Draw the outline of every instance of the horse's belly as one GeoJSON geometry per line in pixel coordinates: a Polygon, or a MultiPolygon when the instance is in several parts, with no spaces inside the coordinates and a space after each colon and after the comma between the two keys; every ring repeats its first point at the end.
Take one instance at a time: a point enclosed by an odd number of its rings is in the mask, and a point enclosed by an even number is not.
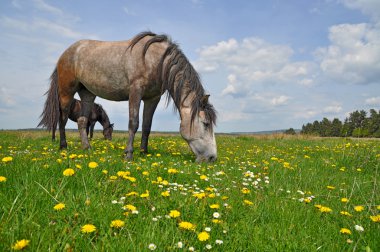
{"type": "Polygon", "coordinates": [[[109,100],[117,101],[121,101],[128,100],[129,94],[129,88],[126,87],[122,85],[118,85],[117,83],[107,83],[106,85],[102,84],[99,84],[95,82],[95,83],[88,84],[84,83],[83,84],[88,90],[97,96],[109,100]]]}

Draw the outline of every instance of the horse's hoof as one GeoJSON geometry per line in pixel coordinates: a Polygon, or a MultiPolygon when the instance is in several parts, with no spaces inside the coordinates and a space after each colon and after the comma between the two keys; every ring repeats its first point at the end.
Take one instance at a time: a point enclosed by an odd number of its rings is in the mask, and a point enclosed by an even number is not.
{"type": "Polygon", "coordinates": [[[126,156],[126,160],[130,161],[133,160],[133,154],[131,153],[127,153],[126,156]]]}

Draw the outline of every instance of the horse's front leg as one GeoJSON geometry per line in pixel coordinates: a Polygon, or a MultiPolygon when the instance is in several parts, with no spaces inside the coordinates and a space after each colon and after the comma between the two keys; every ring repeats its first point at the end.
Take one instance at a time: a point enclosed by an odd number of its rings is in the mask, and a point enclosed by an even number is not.
{"type": "Polygon", "coordinates": [[[82,146],[83,149],[89,149],[90,147],[87,134],[88,117],[89,117],[92,110],[93,103],[95,99],[96,96],[91,93],[87,90],[86,89],[82,89],[78,92],[81,99],[81,109],[80,116],[77,121],[78,125],[78,129],[80,134],[82,146]]]}
{"type": "Polygon", "coordinates": [[[136,132],[137,132],[139,124],[139,109],[141,101],[141,97],[136,95],[130,94],[129,101],[129,137],[128,144],[125,150],[127,160],[131,160],[133,157],[133,153],[134,149],[133,148],[133,144],[136,132]]]}
{"type": "Polygon", "coordinates": [[[148,140],[151,130],[153,116],[159,102],[161,96],[157,96],[159,97],[155,97],[152,99],[144,101],[143,121],[142,126],[142,136],[140,150],[143,154],[148,152],[148,140]]]}

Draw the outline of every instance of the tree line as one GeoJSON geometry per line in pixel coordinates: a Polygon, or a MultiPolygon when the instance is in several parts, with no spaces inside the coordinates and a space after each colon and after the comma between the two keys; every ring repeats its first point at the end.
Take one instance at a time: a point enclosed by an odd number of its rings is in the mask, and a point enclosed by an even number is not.
{"type": "Polygon", "coordinates": [[[325,137],[371,137],[380,138],[380,110],[370,109],[369,114],[363,110],[351,112],[348,117],[342,123],[339,119],[335,118],[331,121],[324,117],[322,121],[315,121],[302,126],[301,134],[314,135],[325,137]]]}

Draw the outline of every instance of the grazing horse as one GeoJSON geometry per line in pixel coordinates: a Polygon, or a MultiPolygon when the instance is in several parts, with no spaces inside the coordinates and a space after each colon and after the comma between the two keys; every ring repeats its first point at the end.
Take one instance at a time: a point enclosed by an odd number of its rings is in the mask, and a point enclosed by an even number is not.
{"type": "MultiPolygon", "coordinates": [[[[114,123],[111,124],[109,118],[107,114],[100,104],[94,103],[93,106],[92,110],[88,119],[88,121],[86,129],[87,137],[90,132],[90,137],[92,140],[93,136],[94,127],[97,121],[98,122],[103,126],[103,132],[104,138],[108,140],[112,140],[112,135],[114,123]]],[[[71,120],[75,122],[77,122],[77,121],[80,116],[81,106],[81,101],[74,99],[70,107],[69,118],[71,120]]],[[[55,140],[55,133],[57,125],[56,124],[53,128],[52,133],[52,140],[55,140]]]]}
{"type": "Polygon", "coordinates": [[[167,104],[171,96],[174,102],[175,109],[179,111],[181,121],[180,126],[180,132],[196,156],[196,161],[215,161],[217,157],[217,151],[214,130],[216,119],[216,112],[214,108],[209,102],[199,76],[179,47],[165,35],[157,35],[151,32],[142,32],[130,40],[109,42],[89,40],[81,40],[70,46],[61,56],[51,76],[51,82],[39,125],[46,127],[49,131],[59,120],[60,140],[60,148],[67,148],[65,132],[65,127],[73,98],[76,92],[80,95],[82,105],[78,125],[81,138],[82,146],[85,149],[90,147],[86,133],[86,128],[91,110],[96,96],[115,101],[129,101],[129,139],[125,151],[127,159],[133,159],[133,143],[139,124],[139,110],[141,101],[144,101],[141,146],[141,152],[148,152],[148,139],[151,129],[153,115],[162,95],[167,92],[167,104]]]}

